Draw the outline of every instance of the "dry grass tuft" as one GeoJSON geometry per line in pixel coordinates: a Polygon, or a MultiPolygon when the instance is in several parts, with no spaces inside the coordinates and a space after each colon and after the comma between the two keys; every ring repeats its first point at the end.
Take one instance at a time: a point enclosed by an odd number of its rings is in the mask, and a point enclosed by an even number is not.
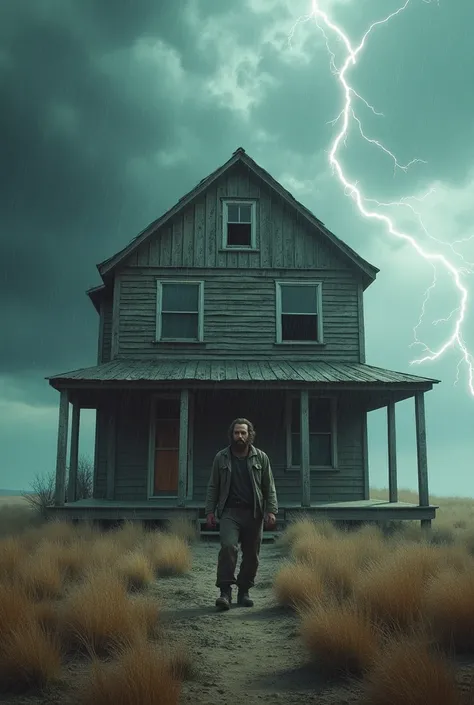
{"type": "Polygon", "coordinates": [[[398,544],[385,560],[375,563],[359,573],[354,582],[354,595],[360,605],[369,610],[374,621],[392,628],[406,629],[421,620],[424,593],[427,583],[439,568],[440,556],[436,548],[422,544],[404,545],[398,544]]]}
{"type": "Polygon", "coordinates": [[[89,559],[89,555],[90,548],[84,540],[77,539],[75,543],[68,545],[61,543],[46,541],[43,540],[38,546],[36,555],[41,557],[46,555],[57,566],[62,578],[65,583],[78,580],[85,572],[89,559]]]}
{"type": "Polygon", "coordinates": [[[20,538],[11,536],[0,540],[0,580],[11,580],[16,573],[20,565],[22,565],[28,558],[28,553],[20,538]]]}
{"type": "Polygon", "coordinates": [[[421,636],[411,635],[406,637],[399,637],[389,642],[379,652],[371,670],[366,676],[364,704],[369,705],[430,705],[461,705],[462,699],[456,683],[454,670],[446,660],[431,650],[428,643],[421,636]]]}
{"type": "Polygon", "coordinates": [[[470,571],[456,573],[446,568],[432,579],[427,588],[424,607],[426,616],[430,623],[433,635],[441,646],[458,653],[469,652],[474,652],[474,565],[470,571]]]}
{"type": "Polygon", "coordinates": [[[308,564],[321,578],[327,590],[332,592],[341,597],[350,596],[352,592],[354,577],[356,570],[355,554],[348,539],[342,533],[339,538],[326,538],[322,536],[309,536],[297,539],[294,544],[293,554],[297,561],[308,564]]]}
{"type": "Polygon", "coordinates": [[[374,562],[383,560],[387,556],[388,543],[379,527],[369,525],[365,525],[353,533],[349,533],[341,536],[341,544],[347,556],[354,564],[356,569],[363,568],[374,562]]]}
{"type": "Polygon", "coordinates": [[[293,521],[288,525],[278,538],[278,546],[288,551],[292,551],[294,546],[295,542],[304,537],[314,538],[322,537],[327,538],[331,538],[341,533],[331,521],[324,519],[314,519],[308,516],[293,521]]]}
{"type": "Polygon", "coordinates": [[[311,565],[304,563],[296,563],[287,561],[282,565],[277,574],[274,583],[274,590],[277,600],[280,605],[296,608],[311,604],[314,600],[319,598],[323,595],[324,589],[324,584],[320,577],[311,565]]]}
{"type": "Polygon", "coordinates": [[[166,531],[172,535],[180,538],[190,544],[194,543],[199,539],[200,533],[197,522],[194,522],[185,515],[175,515],[166,523],[166,531]]]}
{"type": "Polygon", "coordinates": [[[100,570],[104,567],[112,568],[117,565],[126,550],[116,540],[112,532],[110,534],[102,535],[95,540],[91,542],[88,548],[88,570],[100,570]]]}
{"type": "Polygon", "coordinates": [[[43,688],[48,685],[59,680],[61,672],[61,647],[58,639],[43,629],[38,623],[31,619],[25,619],[14,628],[2,634],[2,639],[0,643],[0,688],[3,692],[8,691],[23,692],[30,689],[43,688]]]}
{"type": "Polygon", "coordinates": [[[34,607],[27,595],[19,586],[12,583],[0,583],[0,634],[4,634],[11,630],[15,630],[24,621],[31,617],[34,611],[34,607]]]}
{"type": "Polygon", "coordinates": [[[41,526],[43,520],[28,505],[23,497],[0,497],[0,537],[18,536],[29,528],[41,526]]]}
{"type": "Polygon", "coordinates": [[[197,677],[197,672],[195,659],[190,649],[186,645],[181,645],[170,650],[170,657],[169,655],[171,671],[174,678],[179,681],[190,681],[197,677]]]}
{"type": "Polygon", "coordinates": [[[92,664],[91,675],[85,683],[80,698],[81,705],[178,705],[181,688],[179,681],[173,676],[173,669],[169,658],[160,650],[143,640],[131,646],[126,646],[117,651],[114,660],[110,663],[104,664],[94,658],[92,664]]]}
{"type": "Polygon", "coordinates": [[[155,578],[153,567],[149,558],[142,550],[131,550],[121,557],[117,565],[117,571],[120,576],[126,583],[128,589],[134,591],[143,589],[151,584],[155,578]]]}
{"type": "Polygon", "coordinates": [[[126,586],[117,574],[111,569],[104,568],[97,572],[87,574],[82,582],[75,585],[59,608],[59,621],[62,638],[67,649],[84,649],[102,656],[109,653],[119,644],[132,643],[142,634],[143,619],[136,619],[141,610],[135,608],[128,597],[126,586]]]}
{"type": "Polygon", "coordinates": [[[356,603],[348,601],[341,603],[333,599],[325,599],[314,602],[308,609],[299,611],[302,621],[300,629],[303,641],[311,654],[324,672],[331,675],[340,674],[362,675],[371,667],[381,646],[381,634],[372,624],[368,615],[356,603]]]}
{"type": "Polygon", "coordinates": [[[150,596],[145,595],[133,598],[129,603],[131,615],[134,622],[139,630],[140,634],[145,635],[150,638],[156,637],[160,632],[160,624],[159,619],[162,609],[161,603],[155,598],[150,596]]]}
{"type": "Polygon", "coordinates": [[[137,521],[125,520],[122,525],[110,533],[110,538],[113,543],[120,547],[122,552],[134,550],[143,543],[146,533],[143,522],[137,521]]]}
{"type": "Polygon", "coordinates": [[[143,551],[150,561],[157,575],[163,576],[178,575],[189,572],[192,566],[192,561],[190,548],[186,541],[179,537],[157,531],[147,535],[143,545],[143,551]]]}
{"type": "Polygon", "coordinates": [[[34,600],[39,600],[53,598],[58,598],[63,594],[64,578],[58,563],[49,547],[43,544],[41,550],[30,556],[28,560],[22,563],[17,570],[16,577],[17,582],[30,598],[34,600]]]}
{"type": "Polygon", "coordinates": [[[38,543],[45,540],[49,542],[54,542],[69,545],[77,540],[77,533],[75,525],[67,521],[54,519],[46,522],[38,529],[30,529],[25,533],[24,538],[27,541],[30,537],[34,542],[38,543]]]}

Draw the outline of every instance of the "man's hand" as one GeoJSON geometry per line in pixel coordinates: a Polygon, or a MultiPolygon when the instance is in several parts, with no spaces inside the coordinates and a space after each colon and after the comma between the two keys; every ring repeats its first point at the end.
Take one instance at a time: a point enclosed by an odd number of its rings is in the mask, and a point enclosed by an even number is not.
{"type": "Polygon", "coordinates": [[[276,522],[276,519],[275,514],[271,513],[267,513],[265,519],[265,525],[269,528],[275,526],[276,522]]]}
{"type": "Polygon", "coordinates": [[[209,513],[207,516],[207,526],[213,528],[215,528],[217,525],[216,517],[215,517],[214,513],[209,513]]]}

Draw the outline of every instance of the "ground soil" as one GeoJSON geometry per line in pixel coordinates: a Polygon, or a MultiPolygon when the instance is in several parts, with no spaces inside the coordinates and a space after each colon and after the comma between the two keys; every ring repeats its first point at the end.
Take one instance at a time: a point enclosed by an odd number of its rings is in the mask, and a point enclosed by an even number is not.
{"type": "Polygon", "coordinates": [[[255,603],[253,608],[239,607],[234,603],[228,612],[217,612],[214,604],[218,593],[215,583],[216,566],[219,544],[213,540],[197,545],[194,550],[194,563],[192,572],[185,577],[168,579],[157,584],[157,590],[166,605],[166,627],[173,639],[186,644],[195,656],[197,678],[183,683],[182,703],[232,705],[239,703],[281,702],[287,705],[299,705],[317,702],[321,705],[348,705],[359,702],[360,695],[355,683],[348,687],[322,678],[315,665],[308,662],[308,657],[298,637],[298,619],[291,613],[278,607],[273,597],[272,583],[282,557],[281,551],[272,543],[262,545],[260,565],[256,585],[250,594],[255,603]]]}
{"type": "MultiPolygon", "coordinates": [[[[357,681],[328,680],[309,659],[298,635],[298,618],[292,613],[277,606],[273,596],[272,583],[283,556],[277,545],[272,543],[263,543],[257,582],[251,594],[255,604],[252,608],[239,607],[234,603],[228,612],[216,612],[215,600],[219,592],[215,586],[216,565],[219,546],[218,541],[204,540],[193,547],[193,569],[187,576],[160,578],[148,591],[164,604],[162,637],[178,645],[183,643],[191,652],[194,664],[194,674],[183,682],[181,702],[199,705],[250,705],[262,703],[337,705],[363,705],[360,686],[357,681]]],[[[87,679],[89,662],[77,658],[66,665],[62,685],[52,687],[43,694],[0,695],[1,705],[78,705],[77,688],[82,679],[87,679]]],[[[462,690],[466,689],[472,678],[473,666],[472,659],[458,664],[458,680],[462,690]]]]}

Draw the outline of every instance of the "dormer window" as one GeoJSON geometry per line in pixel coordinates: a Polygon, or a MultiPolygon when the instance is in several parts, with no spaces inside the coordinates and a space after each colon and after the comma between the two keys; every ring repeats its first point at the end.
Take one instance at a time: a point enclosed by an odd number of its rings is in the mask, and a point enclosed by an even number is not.
{"type": "Polygon", "coordinates": [[[242,249],[247,250],[256,248],[256,202],[251,200],[227,199],[223,201],[223,247],[226,249],[242,249]]]}

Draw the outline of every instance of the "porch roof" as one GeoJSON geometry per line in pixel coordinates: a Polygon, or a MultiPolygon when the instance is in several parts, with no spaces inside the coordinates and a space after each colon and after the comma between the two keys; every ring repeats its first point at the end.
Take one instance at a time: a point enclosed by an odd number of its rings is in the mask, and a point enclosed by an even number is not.
{"type": "Polygon", "coordinates": [[[54,388],[63,388],[70,385],[75,386],[105,385],[123,383],[164,382],[251,383],[301,383],[322,385],[353,386],[414,387],[430,389],[438,380],[385,369],[361,363],[310,361],[256,360],[194,360],[162,361],[126,360],[112,361],[91,367],[85,368],[46,377],[54,388]]]}

